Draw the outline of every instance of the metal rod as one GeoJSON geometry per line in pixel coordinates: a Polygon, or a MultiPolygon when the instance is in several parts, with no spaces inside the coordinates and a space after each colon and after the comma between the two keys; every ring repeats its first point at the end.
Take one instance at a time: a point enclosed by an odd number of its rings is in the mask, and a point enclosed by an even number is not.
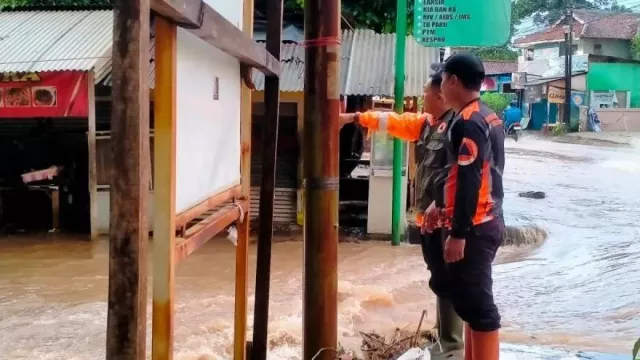
{"type": "Polygon", "coordinates": [[[303,152],[304,156],[304,179],[305,193],[304,242],[303,359],[334,360],[336,355],[333,351],[321,351],[325,349],[335,349],[337,345],[337,266],[338,244],[339,118],[340,104],[340,45],[331,41],[339,38],[340,14],[340,0],[305,0],[305,40],[328,39],[327,43],[308,47],[305,56],[305,108],[303,152]]]}
{"type": "Polygon", "coordinates": [[[106,353],[106,359],[133,360],[145,360],[146,331],[148,222],[147,215],[147,202],[150,181],[149,112],[149,93],[148,80],[150,13],[149,0],[115,0],[114,4],[112,112],[111,122],[112,130],[112,163],[119,165],[112,168],[110,176],[111,186],[110,212],[109,277],[106,353]]]}
{"type": "MultiPolygon", "coordinates": [[[[407,0],[397,0],[396,32],[395,65],[395,86],[394,90],[395,102],[395,112],[401,114],[404,110],[405,59],[406,38],[407,26],[407,0]]],[[[394,138],[393,145],[393,181],[392,204],[392,245],[399,245],[402,231],[401,227],[402,201],[402,189],[403,185],[402,181],[403,153],[403,141],[398,138],[394,138]]]]}
{"type": "MultiPolygon", "coordinates": [[[[265,120],[263,136],[262,165],[262,172],[260,188],[258,248],[257,253],[255,300],[254,309],[254,315],[252,360],[266,360],[269,311],[270,273],[271,267],[271,250],[273,231],[273,211],[275,187],[275,177],[279,119],[279,78],[275,76],[265,76],[265,120]]],[[[270,0],[266,2],[267,26],[266,49],[279,63],[280,58],[283,6],[283,0],[270,0]]]]}

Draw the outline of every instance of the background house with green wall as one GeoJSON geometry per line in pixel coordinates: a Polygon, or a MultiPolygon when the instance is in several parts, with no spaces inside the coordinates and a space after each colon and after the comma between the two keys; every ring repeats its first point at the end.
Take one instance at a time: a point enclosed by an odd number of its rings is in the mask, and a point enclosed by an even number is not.
{"type": "Polygon", "coordinates": [[[600,109],[599,103],[593,98],[602,93],[610,93],[614,95],[618,105],[614,107],[627,108],[640,108],[640,62],[633,61],[621,62],[600,62],[592,61],[589,65],[589,70],[587,76],[587,87],[589,94],[589,104],[590,104],[600,109]]]}

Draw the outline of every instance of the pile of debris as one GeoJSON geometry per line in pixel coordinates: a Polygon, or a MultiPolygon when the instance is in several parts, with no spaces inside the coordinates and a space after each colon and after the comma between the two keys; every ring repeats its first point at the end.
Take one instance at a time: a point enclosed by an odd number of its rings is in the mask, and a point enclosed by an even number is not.
{"type": "Polygon", "coordinates": [[[360,332],[362,339],[362,343],[360,351],[362,357],[356,357],[354,353],[346,353],[342,351],[338,356],[337,360],[415,360],[430,359],[428,350],[424,355],[422,350],[433,344],[437,343],[437,333],[433,330],[422,330],[422,325],[426,315],[426,309],[422,314],[416,330],[409,330],[407,326],[403,329],[397,328],[391,337],[387,338],[375,332],[360,332]]]}

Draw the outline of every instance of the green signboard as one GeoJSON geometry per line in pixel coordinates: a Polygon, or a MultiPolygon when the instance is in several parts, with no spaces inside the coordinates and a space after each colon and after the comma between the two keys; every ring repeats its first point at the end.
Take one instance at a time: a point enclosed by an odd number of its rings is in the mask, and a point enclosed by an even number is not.
{"type": "Polygon", "coordinates": [[[471,46],[479,46],[486,47],[503,45],[509,40],[510,34],[511,10],[511,0],[415,0],[414,15],[414,37],[421,45],[433,47],[471,46]]]}

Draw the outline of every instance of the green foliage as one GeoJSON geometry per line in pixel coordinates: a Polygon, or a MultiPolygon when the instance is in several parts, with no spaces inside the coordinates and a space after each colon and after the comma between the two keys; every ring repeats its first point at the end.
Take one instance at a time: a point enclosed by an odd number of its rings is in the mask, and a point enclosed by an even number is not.
{"type": "Polygon", "coordinates": [[[631,43],[631,49],[630,47],[631,55],[636,59],[640,59],[640,34],[636,34],[632,40],[631,43]]]}
{"type": "Polygon", "coordinates": [[[633,348],[632,355],[632,360],[634,360],[638,359],[638,356],[640,352],[640,337],[636,342],[633,348]]]}
{"type": "Polygon", "coordinates": [[[104,6],[112,4],[112,0],[0,0],[0,9],[7,7],[30,6],[52,6],[50,7],[59,6],[104,6]]]}
{"type": "Polygon", "coordinates": [[[481,95],[481,99],[487,106],[493,110],[496,114],[501,115],[507,107],[509,105],[510,99],[509,95],[498,93],[491,92],[487,92],[481,95]]]}
{"type": "Polygon", "coordinates": [[[490,47],[462,48],[463,51],[472,53],[484,60],[516,61],[518,57],[518,53],[512,50],[506,45],[499,47],[490,47]]]}
{"type": "Polygon", "coordinates": [[[572,3],[575,9],[598,9],[616,11],[630,11],[624,5],[620,5],[617,0],[518,0],[513,2],[512,11],[512,21],[517,24],[523,19],[529,16],[534,16],[534,21],[538,24],[547,25],[556,21],[562,16],[567,8],[569,3],[572,3]]]}

